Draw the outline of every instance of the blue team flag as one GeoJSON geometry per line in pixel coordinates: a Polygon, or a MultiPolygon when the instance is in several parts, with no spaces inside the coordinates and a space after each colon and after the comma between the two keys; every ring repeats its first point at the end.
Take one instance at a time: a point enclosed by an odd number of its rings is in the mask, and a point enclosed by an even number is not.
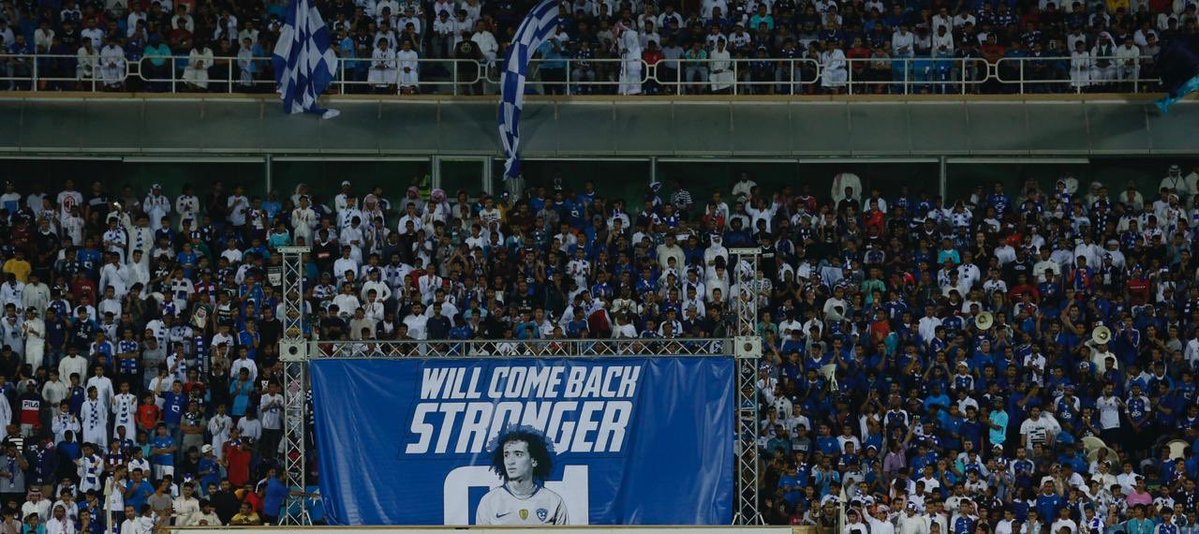
{"type": "Polygon", "coordinates": [[[1158,54],[1156,61],[1159,74],[1164,89],[1168,95],[1155,103],[1164,115],[1171,105],[1191,93],[1199,90],[1199,35],[1180,35],[1169,40],[1158,54]]]}
{"type": "Polygon", "coordinates": [[[559,23],[559,0],[544,0],[531,10],[516,32],[509,53],[501,80],[502,92],[499,116],[499,134],[507,160],[505,166],[505,178],[518,176],[520,171],[519,150],[519,123],[529,62],[535,52],[555,30],[559,23]]]}
{"type": "Polygon", "coordinates": [[[334,78],[337,67],[337,57],[331,46],[330,34],[318,10],[307,0],[291,0],[288,10],[286,23],[283,27],[273,53],[273,61],[277,84],[287,113],[305,112],[323,114],[324,118],[330,118],[340,113],[336,110],[325,110],[318,105],[318,99],[334,78]]]}

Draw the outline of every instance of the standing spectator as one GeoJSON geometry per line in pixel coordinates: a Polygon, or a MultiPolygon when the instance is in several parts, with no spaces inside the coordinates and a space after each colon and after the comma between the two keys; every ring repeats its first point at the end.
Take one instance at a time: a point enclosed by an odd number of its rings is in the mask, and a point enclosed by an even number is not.
{"type": "Polygon", "coordinates": [[[708,66],[710,70],[709,75],[711,83],[711,92],[716,93],[731,92],[733,84],[735,83],[734,65],[730,53],[727,49],[727,41],[721,37],[716,43],[712,51],[710,52],[708,66]]]}
{"type": "Polygon", "coordinates": [[[108,417],[109,409],[108,404],[101,400],[97,386],[87,386],[87,400],[83,402],[80,414],[83,431],[82,440],[86,443],[103,444],[108,442],[108,417]]]}
{"type": "Polygon", "coordinates": [[[214,53],[204,40],[198,38],[189,52],[187,65],[184,69],[182,79],[192,91],[207,92],[209,83],[209,67],[213,64],[214,53]]]}
{"type": "Polygon", "coordinates": [[[110,35],[105,46],[101,49],[99,58],[100,70],[100,78],[107,90],[117,90],[123,87],[126,76],[126,64],[125,51],[116,35],[110,35]]]}
{"type": "Polygon", "coordinates": [[[160,423],[155,430],[156,434],[151,443],[151,459],[154,472],[154,480],[160,480],[166,476],[174,476],[174,459],[178,450],[177,442],[171,434],[166,424],[160,423]]]}
{"type": "Polygon", "coordinates": [[[372,85],[376,93],[387,92],[396,81],[397,70],[396,59],[396,53],[391,47],[390,42],[386,39],[379,39],[374,49],[368,82],[372,85]]]}

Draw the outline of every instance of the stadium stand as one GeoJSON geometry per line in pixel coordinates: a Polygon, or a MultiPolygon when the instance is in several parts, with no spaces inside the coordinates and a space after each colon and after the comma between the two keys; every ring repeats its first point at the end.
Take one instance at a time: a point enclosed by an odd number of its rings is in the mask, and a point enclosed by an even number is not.
{"type": "MultiPolygon", "coordinates": [[[[562,3],[563,27],[542,47],[535,77],[545,94],[616,94],[622,59],[613,46],[622,27],[637,33],[641,62],[640,89],[647,94],[733,93],[774,94],[863,93],[978,93],[1127,92],[1152,91],[1157,84],[1153,57],[1170,38],[1196,33],[1196,3],[1184,0],[1035,2],[997,1],[836,2],[690,0],[686,2],[622,2],[579,0],[562,3]]],[[[25,90],[125,90],[223,92],[272,92],[273,73],[269,57],[287,9],[282,2],[110,1],[6,1],[0,22],[0,86],[25,90]]],[[[342,62],[336,92],[463,93],[494,92],[511,34],[533,3],[525,1],[440,0],[433,2],[334,0],[320,5],[342,62]]]]}
{"type": "Polygon", "coordinates": [[[636,204],[605,195],[591,183],[529,187],[523,196],[479,197],[414,186],[398,191],[343,182],[338,193],[320,198],[303,185],[284,199],[247,197],[240,187],[193,190],[168,198],[155,183],[144,193],[95,181],[80,191],[72,181],[54,192],[8,183],[0,201],[4,217],[0,381],[0,421],[7,437],[0,494],[5,529],[61,528],[69,521],[85,532],[167,525],[274,523],[290,490],[279,478],[281,298],[269,279],[280,246],[312,245],[307,274],[314,337],[324,340],[495,340],[724,337],[728,333],[729,247],[762,246],[759,331],[766,354],[760,372],[763,513],[769,523],[835,528],[845,507],[845,532],[876,532],[886,523],[901,532],[1151,532],[1159,526],[1196,531],[1199,419],[1194,369],[1199,361],[1199,289],[1194,251],[1199,171],[1171,166],[1155,195],[1129,188],[1113,195],[1104,183],[1081,184],[1068,172],[1048,190],[1031,181],[1012,191],[999,185],[953,199],[863,190],[861,177],[841,172],[826,192],[788,186],[767,192],[747,172],[706,199],[655,182],[636,204]]]}
{"type": "MultiPolygon", "coordinates": [[[[1174,166],[1146,189],[1111,180],[1083,184],[1067,173],[1053,184],[991,185],[943,198],[905,188],[883,193],[844,171],[826,188],[759,186],[747,172],[710,195],[691,194],[681,181],[628,194],[628,183],[561,180],[514,195],[476,195],[477,191],[342,182],[338,192],[306,188],[257,196],[237,186],[185,187],[179,196],[106,179],[48,187],[28,180],[6,184],[1,200],[0,428],[4,435],[0,479],[0,532],[143,532],[154,526],[277,524],[292,487],[281,476],[281,296],[271,279],[282,245],[311,245],[306,282],[312,339],[335,341],[429,341],[726,337],[731,329],[729,247],[762,246],[759,331],[766,355],[759,376],[762,511],[767,522],[849,532],[1199,533],[1199,397],[1199,265],[1194,258],[1199,222],[1199,169],[1174,166]]],[[[613,46],[618,26],[639,34],[642,95],[1153,92],[1157,87],[1154,56],[1169,39],[1199,32],[1192,0],[991,2],[767,1],[612,2],[575,0],[563,5],[566,26],[542,48],[531,78],[535,92],[559,95],[617,94],[622,66],[613,46]]],[[[270,56],[286,6],[279,2],[0,0],[0,89],[19,91],[121,91],[270,94],[275,86],[270,56]]],[[[335,0],[320,4],[341,61],[335,93],[494,94],[510,37],[532,2],[508,0],[335,0]]]]}

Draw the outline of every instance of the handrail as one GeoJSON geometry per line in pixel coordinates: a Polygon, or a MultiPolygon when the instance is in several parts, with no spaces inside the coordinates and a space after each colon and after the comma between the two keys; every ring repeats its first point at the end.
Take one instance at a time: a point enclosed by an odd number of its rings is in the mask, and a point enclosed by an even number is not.
{"type": "MultiPolygon", "coordinates": [[[[531,60],[527,87],[545,93],[587,94],[592,92],[700,94],[709,92],[799,94],[822,87],[852,94],[880,92],[909,94],[925,92],[938,94],[1080,92],[1096,88],[1113,88],[1136,93],[1156,90],[1158,82],[1151,57],[1128,58],[1083,55],[1076,57],[1002,57],[993,62],[983,58],[930,57],[848,58],[833,68],[813,58],[660,59],[652,65],[641,59],[630,62],[617,58],[589,59],[568,58],[531,60]],[[621,79],[623,69],[641,67],[632,79],[621,79]]],[[[0,88],[35,91],[71,89],[96,92],[124,87],[130,80],[149,91],[173,92],[219,90],[229,93],[269,92],[276,86],[272,76],[263,76],[273,68],[270,57],[214,56],[206,69],[194,69],[188,56],[146,56],[123,60],[124,74],[104,70],[98,50],[94,55],[0,54],[0,88]]],[[[406,84],[437,92],[497,92],[503,67],[484,61],[444,58],[418,58],[415,79],[409,78],[406,84]]],[[[385,84],[369,75],[373,58],[341,58],[331,92],[342,94],[358,92],[398,92],[397,80],[384,77],[385,84]]]]}
{"type": "Polygon", "coordinates": [[[892,93],[912,94],[927,90],[932,93],[947,94],[957,93],[965,94],[970,86],[977,86],[986,83],[989,63],[981,58],[927,57],[904,57],[900,58],[846,58],[846,79],[845,85],[848,95],[865,88],[867,93],[872,89],[889,88],[892,93]]]}
{"type": "Polygon", "coordinates": [[[685,94],[689,88],[692,94],[702,92],[702,87],[707,86],[714,92],[728,89],[733,94],[752,94],[755,87],[773,88],[783,94],[798,94],[797,88],[819,84],[820,64],[811,58],[772,58],[696,59],[680,58],[675,60],[663,60],[656,65],[674,63],[676,68],[655,69],[654,80],[663,86],[674,87],[676,94],[685,94]],[[770,67],[771,80],[754,80],[753,75],[759,66],[770,67]],[[674,70],[674,79],[663,79],[658,75],[664,70],[674,70]],[[725,74],[731,71],[731,78],[725,74]]]}
{"type": "MultiPolygon", "coordinates": [[[[415,60],[416,66],[416,85],[427,87],[451,87],[456,95],[460,87],[474,85],[486,79],[483,73],[487,64],[471,60],[419,58],[415,60]]],[[[373,86],[379,86],[378,80],[372,82],[369,75],[377,62],[372,58],[340,58],[337,77],[334,82],[334,86],[339,94],[354,92],[359,88],[368,89],[373,86]]],[[[398,85],[401,80],[398,76],[403,60],[387,60],[395,66],[389,69],[397,71],[391,74],[395,79],[381,85],[387,86],[398,85]]]]}
{"type": "MultiPolygon", "coordinates": [[[[271,57],[238,58],[234,57],[214,57],[214,63],[227,65],[227,69],[220,70],[222,77],[214,79],[209,68],[203,81],[204,85],[216,84],[226,86],[228,92],[233,94],[235,86],[253,90],[259,85],[258,92],[268,87],[273,88],[275,84],[274,79],[264,79],[253,76],[271,66],[271,57]],[[248,62],[247,69],[241,66],[241,62],[248,62]],[[245,77],[248,69],[251,76],[245,77]]],[[[460,63],[478,64],[469,60],[417,59],[418,84],[422,86],[456,86],[476,84],[483,79],[476,68],[473,77],[461,76],[469,70],[458,67],[460,63]],[[444,77],[436,75],[426,76],[433,68],[451,63],[448,76],[444,77]]],[[[365,58],[340,58],[334,85],[339,94],[355,92],[357,88],[368,88],[377,84],[369,79],[369,72],[376,60],[365,58]]],[[[155,69],[147,69],[144,62],[158,58],[141,57],[139,77],[143,82],[176,84],[180,81],[188,81],[185,69],[189,67],[187,56],[171,56],[163,58],[170,61],[170,68],[165,72],[178,74],[170,77],[148,77],[144,74],[155,69]]],[[[395,72],[391,72],[392,78],[385,85],[389,87],[396,85],[395,72]]],[[[394,66],[391,70],[398,71],[400,60],[388,60],[394,66]]]]}
{"type": "MultiPolygon", "coordinates": [[[[43,90],[42,84],[77,84],[76,89],[95,92],[104,89],[100,52],[96,50],[93,54],[82,56],[78,54],[64,55],[38,54],[0,54],[0,82],[7,82],[9,89],[19,89],[23,82],[28,85],[28,90],[35,91],[43,90]],[[12,62],[27,64],[28,74],[23,74],[15,68],[9,73],[12,62]],[[80,59],[88,60],[80,63],[80,59]]],[[[129,72],[129,60],[122,60],[125,73],[120,79],[128,78],[129,72]]]]}
{"type": "Polygon", "coordinates": [[[616,338],[612,339],[546,339],[524,340],[424,340],[381,341],[375,340],[351,341],[311,341],[309,353],[313,359],[348,358],[394,359],[399,358],[451,358],[493,356],[516,357],[573,357],[640,356],[648,354],[661,354],[675,356],[731,356],[732,344],[727,338],[616,338]]]}
{"type": "Polygon", "coordinates": [[[994,78],[1003,84],[1018,84],[1022,95],[1025,91],[1025,84],[1058,85],[1068,85],[1073,92],[1080,93],[1087,87],[1114,84],[1133,84],[1132,92],[1137,93],[1143,87],[1149,87],[1161,81],[1158,77],[1142,77],[1145,67],[1153,63],[1153,56],[1141,56],[1134,58],[1125,58],[1117,56],[1092,56],[1088,54],[1077,58],[1069,56],[1001,58],[996,62],[994,78]],[[1042,72],[1056,66],[1061,77],[1049,78],[1028,77],[1039,76],[1042,72]],[[1011,79],[1004,75],[1013,71],[1018,75],[1011,79]],[[1016,67],[1011,67],[1011,63],[1016,63],[1016,67]]]}
{"type": "MultiPolygon", "coordinates": [[[[530,61],[529,68],[530,75],[527,83],[554,88],[563,87],[565,94],[580,94],[589,92],[595,87],[612,87],[635,83],[640,86],[651,80],[644,61],[638,60],[641,70],[636,82],[622,81],[620,75],[624,60],[619,58],[590,58],[584,59],[572,58],[550,59],[535,58],[530,61]],[[559,70],[563,71],[558,79],[546,79],[545,70],[559,70]],[[561,65],[561,67],[547,68],[548,64],[561,65]]],[[[500,69],[488,69],[485,78],[486,83],[500,85],[500,69]]]]}

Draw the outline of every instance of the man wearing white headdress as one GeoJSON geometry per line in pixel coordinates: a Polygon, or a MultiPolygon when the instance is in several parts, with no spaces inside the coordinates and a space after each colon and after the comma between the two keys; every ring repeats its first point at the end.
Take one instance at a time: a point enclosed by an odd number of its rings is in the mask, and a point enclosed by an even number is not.
{"type": "Polygon", "coordinates": [[[641,93],[642,65],[642,50],[639,36],[633,28],[625,26],[622,22],[618,22],[615,27],[617,34],[617,45],[622,59],[619,92],[623,95],[635,95],[641,93]]]}
{"type": "Polygon", "coordinates": [[[847,197],[847,188],[852,188],[852,199],[856,201],[860,201],[862,191],[861,178],[852,172],[843,172],[834,176],[831,191],[831,195],[835,203],[839,203],[847,197]]]}
{"type": "Polygon", "coordinates": [[[722,245],[722,237],[718,234],[711,235],[711,244],[704,252],[704,262],[706,267],[713,267],[718,256],[723,256],[727,265],[729,257],[729,253],[727,248],[722,245]]]}
{"type": "Polygon", "coordinates": [[[1092,47],[1091,54],[1092,59],[1091,76],[1091,81],[1101,84],[1116,80],[1117,75],[1116,44],[1111,34],[1107,32],[1101,32],[1096,44],[1092,47]]]}

